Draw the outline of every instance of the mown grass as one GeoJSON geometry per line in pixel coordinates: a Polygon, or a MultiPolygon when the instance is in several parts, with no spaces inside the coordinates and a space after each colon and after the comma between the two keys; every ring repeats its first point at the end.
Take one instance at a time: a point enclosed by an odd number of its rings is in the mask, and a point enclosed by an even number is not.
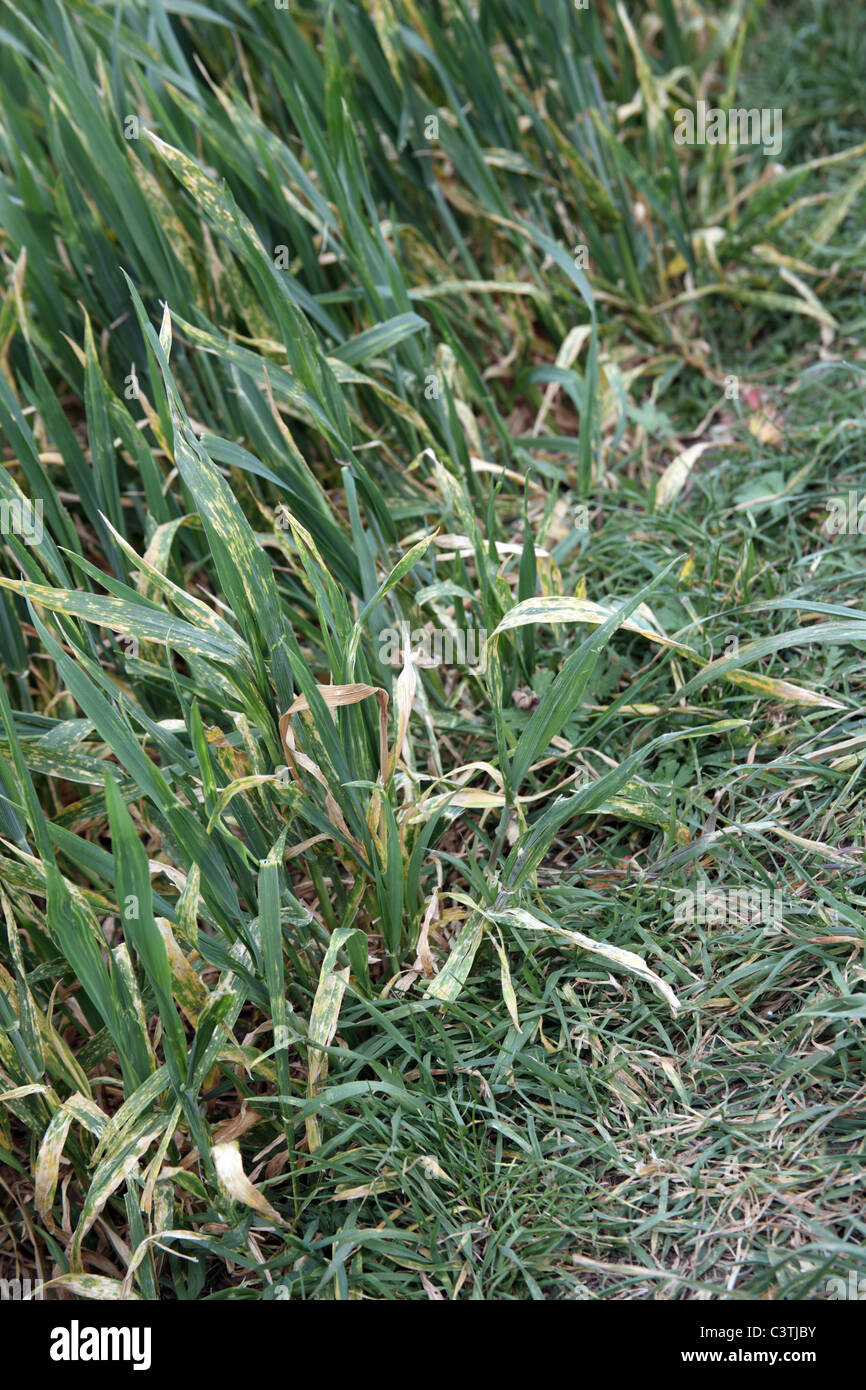
{"type": "Polygon", "coordinates": [[[827,1277],[863,1272],[860,1177],[863,1105],[862,537],[828,531],[833,498],[859,492],[863,470],[863,131],[848,88],[859,56],[842,6],[678,5],[452,4],[96,4],[8,5],[0,70],[2,501],[42,503],[43,534],[5,524],[0,604],[0,876],[0,1157],[7,1200],[0,1263],[78,1296],[160,1298],[825,1298],[827,1277]],[[699,99],[785,109],[784,152],[676,145],[673,112],[699,99]],[[698,884],[778,894],[777,920],[677,921],[675,895],[698,884]],[[453,659],[435,668],[391,658],[386,639],[404,624],[451,638],[453,659]]]}

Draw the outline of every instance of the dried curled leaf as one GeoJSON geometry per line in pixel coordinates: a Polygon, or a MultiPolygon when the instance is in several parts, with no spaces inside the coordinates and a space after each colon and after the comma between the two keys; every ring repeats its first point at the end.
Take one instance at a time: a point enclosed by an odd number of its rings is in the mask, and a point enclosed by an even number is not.
{"type": "Polygon", "coordinates": [[[248,1178],[244,1171],[242,1158],[237,1141],[229,1141],[213,1145],[211,1153],[220,1186],[229,1197],[250,1207],[278,1225],[286,1224],[280,1215],[248,1178]]]}
{"type": "MultiPolygon", "coordinates": [[[[317,685],[316,689],[329,710],[354,705],[371,696],[376,698],[379,709],[380,752],[380,772],[384,782],[388,758],[387,738],[388,694],[383,688],[360,683],[351,683],[343,685],[317,685]]],[[[282,740],[289,760],[297,758],[293,740],[288,740],[292,715],[310,711],[310,706],[306,697],[300,694],[280,719],[279,726],[282,740]]]]}

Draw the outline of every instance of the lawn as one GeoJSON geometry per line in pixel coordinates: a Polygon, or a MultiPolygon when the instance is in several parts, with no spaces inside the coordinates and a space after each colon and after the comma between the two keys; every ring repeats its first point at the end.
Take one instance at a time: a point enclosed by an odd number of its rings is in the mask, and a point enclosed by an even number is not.
{"type": "Polygon", "coordinates": [[[47,1300],[828,1300],[866,1289],[864,1164],[866,533],[866,120],[860,98],[866,51],[860,6],[839,1],[605,0],[7,0],[0,36],[0,1280],[37,1279],[47,1300]]]}

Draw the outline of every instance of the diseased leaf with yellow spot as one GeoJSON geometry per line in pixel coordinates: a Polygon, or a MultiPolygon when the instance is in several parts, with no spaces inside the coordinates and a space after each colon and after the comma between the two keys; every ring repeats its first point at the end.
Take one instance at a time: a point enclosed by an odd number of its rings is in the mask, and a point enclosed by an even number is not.
{"type": "Polygon", "coordinates": [[[36,1162],[34,1173],[34,1208],[52,1230],[55,1224],[51,1212],[57,1185],[62,1154],[73,1119],[73,1114],[64,1108],[57,1111],[52,1118],[43,1136],[36,1162]]]}
{"type": "MultiPolygon", "coordinates": [[[[336,962],[340,948],[349,947],[352,938],[358,938],[366,953],[366,938],[358,928],[339,928],[332,936],[322,964],[308,1027],[309,1051],[307,1093],[309,1099],[314,1099],[326,1079],[328,1068],[328,1057],[324,1049],[330,1046],[336,1032],[340,1009],[350,975],[350,967],[337,967],[336,962]]],[[[308,1143],[311,1153],[321,1145],[321,1133],[318,1118],[314,1113],[305,1117],[308,1143]]]]}
{"type": "Polygon", "coordinates": [[[477,908],[462,926],[451,946],[448,958],[443,968],[427,988],[427,997],[449,1002],[455,1000],[462,991],[483,938],[486,924],[485,914],[477,908]]]}
{"type": "Polygon", "coordinates": [[[55,1277],[43,1284],[43,1290],[51,1288],[63,1289],[78,1298],[102,1301],[139,1301],[139,1295],[131,1291],[126,1291],[122,1281],[99,1275],[74,1272],[55,1277]]]}
{"type": "Polygon", "coordinates": [[[497,914],[497,920],[505,924],[512,924],[526,930],[546,932],[563,938],[584,950],[597,955],[648,982],[668,1004],[673,1013],[677,1013],[681,1006],[674,992],[667,983],[648,966],[643,958],[634,953],[594,939],[574,930],[564,928],[544,920],[524,908],[512,908],[497,914]]]}

